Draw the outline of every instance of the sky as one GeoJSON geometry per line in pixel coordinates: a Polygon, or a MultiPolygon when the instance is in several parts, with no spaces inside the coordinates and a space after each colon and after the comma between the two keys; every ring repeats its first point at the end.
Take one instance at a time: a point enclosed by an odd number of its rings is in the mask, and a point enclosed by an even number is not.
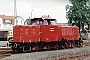
{"type": "MultiPolygon", "coordinates": [[[[19,16],[20,16],[26,20],[27,18],[31,17],[31,12],[32,14],[32,18],[38,18],[44,15],[48,15],[52,18],[57,19],[57,22],[60,23],[67,23],[68,21],[66,18],[66,11],[65,7],[68,3],[69,5],[69,0],[16,0],[17,14],[19,16]]],[[[2,14],[6,15],[9,15],[10,16],[14,15],[14,0],[0,0],[0,15],[4,15],[2,14]]]]}

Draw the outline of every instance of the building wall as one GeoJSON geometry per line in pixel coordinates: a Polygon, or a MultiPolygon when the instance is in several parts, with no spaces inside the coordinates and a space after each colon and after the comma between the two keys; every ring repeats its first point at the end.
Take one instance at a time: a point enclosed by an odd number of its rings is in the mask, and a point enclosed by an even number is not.
{"type": "Polygon", "coordinates": [[[3,28],[3,21],[1,17],[0,20],[0,28],[3,28]]]}
{"type": "Polygon", "coordinates": [[[12,29],[13,28],[13,24],[3,24],[3,28],[6,29],[12,29]]]}
{"type": "Polygon", "coordinates": [[[0,29],[12,29],[13,24],[3,24],[3,21],[1,17],[0,20],[0,29]]]}
{"type": "Polygon", "coordinates": [[[13,29],[13,27],[15,25],[19,25],[24,25],[24,21],[23,18],[19,17],[17,17],[17,24],[16,24],[16,20],[13,26],[13,23],[12,25],[12,23],[8,24],[8,23],[3,24],[3,21],[1,17],[0,19],[0,29],[13,29]]]}
{"type": "Polygon", "coordinates": [[[24,21],[23,18],[19,17],[18,16],[15,20],[15,23],[13,24],[18,25],[24,25],[24,21]]]}

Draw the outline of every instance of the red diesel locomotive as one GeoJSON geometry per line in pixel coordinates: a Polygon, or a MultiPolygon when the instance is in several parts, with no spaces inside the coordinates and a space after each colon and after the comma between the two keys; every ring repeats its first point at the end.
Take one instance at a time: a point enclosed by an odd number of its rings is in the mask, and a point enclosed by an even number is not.
{"type": "Polygon", "coordinates": [[[80,42],[79,37],[78,27],[74,26],[61,26],[56,24],[56,19],[47,19],[37,18],[33,18],[35,19],[31,19],[31,25],[17,25],[13,27],[13,38],[12,47],[13,51],[23,52],[28,51],[37,51],[41,49],[46,49],[48,50],[52,48],[56,49],[63,48],[71,48],[80,46],[80,42]]]}

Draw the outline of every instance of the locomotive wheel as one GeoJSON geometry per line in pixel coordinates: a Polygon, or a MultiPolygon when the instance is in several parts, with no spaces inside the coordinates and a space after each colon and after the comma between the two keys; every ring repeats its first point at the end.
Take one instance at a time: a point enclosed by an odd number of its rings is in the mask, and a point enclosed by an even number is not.
{"type": "Polygon", "coordinates": [[[74,42],[72,42],[72,48],[76,47],[75,46],[74,42]]]}
{"type": "Polygon", "coordinates": [[[49,44],[47,47],[47,50],[51,49],[50,48],[49,44]]]}
{"type": "Polygon", "coordinates": [[[39,48],[40,47],[36,46],[35,47],[36,52],[38,52],[39,48]]]}
{"type": "Polygon", "coordinates": [[[76,48],[77,47],[79,47],[79,41],[75,41],[76,48]]]}
{"type": "Polygon", "coordinates": [[[49,45],[44,47],[47,49],[45,50],[49,50],[50,49],[49,45]]]}
{"type": "Polygon", "coordinates": [[[68,43],[70,44],[70,48],[74,48],[75,47],[73,42],[68,43]]]}
{"type": "Polygon", "coordinates": [[[30,47],[30,52],[32,52],[32,47],[30,47]]]}
{"type": "Polygon", "coordinates": [[[65,45],[63,43],[62,48],[63,49],[65,49],[65,45]]]}
{"type": "Polygon", "coordinates": [[[24,48],[25,49],[24,45],[22,48],[23,48],[23,52],[25,51],[24,48]]]}
{"type": "Polygon", "coordinates": [[[66,41],[64,45],[65,49],[68,49],[70,47],[68,43],[66,41]]]}
{"type": "Polygon", "coordinates": [[[59,45],[57,44],[53,47],[57,50],[59,49],[59,45]]]}
{"type": "Polygon", "coordinates": [[[15,47],[13,45],[12,48],[13,53],[15,53],[15,47]]]}

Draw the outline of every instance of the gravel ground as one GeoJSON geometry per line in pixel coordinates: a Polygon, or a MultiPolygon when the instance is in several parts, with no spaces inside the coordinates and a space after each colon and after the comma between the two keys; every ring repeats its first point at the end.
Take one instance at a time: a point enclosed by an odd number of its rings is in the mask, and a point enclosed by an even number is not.
{"type": "MultiPolygon", "coordinates": [[[[89,51],[90,47],[90,46],[86,46],[86,47],[77,48],[71,49],[60,50],[48,51],[35,52],[29,53],[16,54],[12,54],[11,56],[1,59],[0,60],[39,60],[44,59],[52,58],[56,57],[54,58],[58,57],[56,58],[64,56],[73,55],[85,53],[90,53],[90,49],[89,51]]],[[[90,57],[86,58],[90,60],[90,57]]]]}
{"type": "Polygon", "coordinates": [[[90,56],[84,59],[89,60],[90,60],[90,56]]]}

